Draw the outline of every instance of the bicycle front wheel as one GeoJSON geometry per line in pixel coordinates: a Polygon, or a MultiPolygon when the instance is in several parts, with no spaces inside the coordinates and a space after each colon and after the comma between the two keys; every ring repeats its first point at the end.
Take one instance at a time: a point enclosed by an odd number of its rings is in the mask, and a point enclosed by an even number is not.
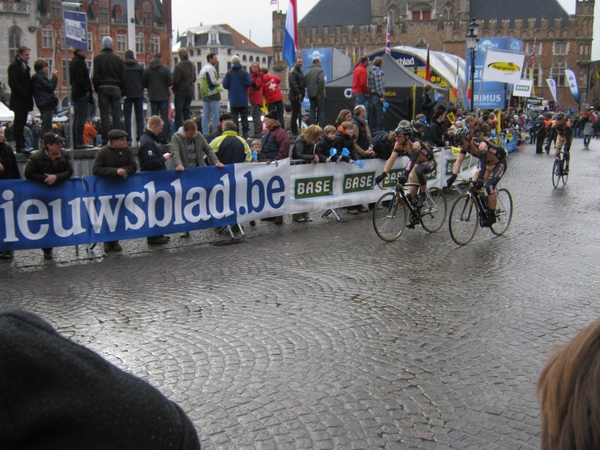
{"type": "Polygon", "coordinates": [[[496,193],[497,197],[496,214],[496,222],[491,225],[491,229],[494,234],[499,236],[504,234],[508,228],[511,222],[513,213],[513,202],[511,194],[508,190],[503,188],[498,190],[496,193]]]}
{"type": "Polygon", "coordinates": [[[396,240],[401,236],[405,229],[408,215],[406,205],[398,195],[394,192],[388,192],[381,197],[376,203],[373,214],[373,225],[376,233],[381,239],[388,242],[392,242],[396,240]]]}
{"type": "Polygon", "coordinates": [[[564,160],[562,159],[560,154],[559,153],[559,157],[555,159],[553,166],[552,173],[552,178],[553,186],[555,189],[559,187],[562,180],[563,174],[564,160]]]}
{"type": "Polygon", "coordinates": [[[450,211],[449,220],[449,226],[450,234],[455,243],[459,245],[465,245],[472,241],[476,234],[479,224],[479,213],[477,208],[471,198],[470,194],[463,194],[455,201],[450,211]]]}
{"type": "Polygon", "coordinates": [[[428,194],[426,198],[426,201],[420,212],[420,220],[423,228],[430,233],[435,233],[442,227],[445,221],[447,213],[447,202],[444,194],[442,190],[436,187],[428,189],[428,194]]]}

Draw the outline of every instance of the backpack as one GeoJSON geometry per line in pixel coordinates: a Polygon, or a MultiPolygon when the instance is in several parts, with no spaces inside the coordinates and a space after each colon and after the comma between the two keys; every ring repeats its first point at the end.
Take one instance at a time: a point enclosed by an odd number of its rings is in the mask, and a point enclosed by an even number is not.
{"type": "Polygon", "coordinates": [[[391,155],[393,149],[393,145],[391,148],[388,141],[389,131],[380,130],[373,133],[372,136],[371,145],[379,158],[387,160],[391,155]]]}

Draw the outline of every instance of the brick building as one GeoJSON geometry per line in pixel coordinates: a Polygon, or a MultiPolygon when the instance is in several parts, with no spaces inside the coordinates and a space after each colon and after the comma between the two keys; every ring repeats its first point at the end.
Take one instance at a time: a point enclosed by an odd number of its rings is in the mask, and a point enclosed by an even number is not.
{"type": "MultiPolygon", "coordinates": [[[[113,38],[114,52],[123,58],[126,50],[130,49],[135,51],[137,60],[145,67],[151,62],[154,53],[161,52],[163,64],[169,65],[171,60],[172,31],[171,16],[171,0],[135,0],[135,43],[128,42],[127,15],[127,0],[83,0],[81,11],[87,13],[88,37],[88,53],[87,62],[90,68],[90,75],[93,57],[101,51],[100,44],[104,35],[113,38]]],[[[37,9],[39,24],[37,32],[37,58],[46,59],[52,68],[57,70],[58,83],[56,93],[64,108],[67,104],[67,82],[65,76],[72,52],[68,51],[65,59],[66,46],[64,37],[62,1],[50,0],[37,0],[37,9]]],[[[30,65],[33,66],[34,56],[33,51],[30,65]]]]}
{"type": "MultiPolygon", "coordinates": [[[[564,106],[576,106],[565,79],[564,69],[570,68],[577,74],[582,104],[595,102],[595,91],[589,90],[588,67],[591,62],[595,0],[575,0],[576,13],[570,16],[556,0],[504,0],[500,2],[479,0],[353,0],[351,7],[341,6],[338,0],[320,0],[298,24],[299,44],[300,49],[315,47],[333,47],[352,57],[385,47],[387,18],[388,14],[392,17],[391,46],[403,45],[421,47],[429,45],[431,49],[455,54],[463,58],[467,56],[466,41],[470,19],[475,17],[479,24],[479,38],[507,36],[522,39],[527,55],[531,55],[534,45],[536,57],[533,67],[536,95],[552,99],[545,78],[554,78],[559,86],[559,105],[564,106]]],[[[273,40],[274,66],[283,69],[286,65],[282,58],[283,32],[285,24],[285,13],[273,12],[273,40]]],[[[526,60],[525,74],[529,73],[530,56],[526,60]]]]}

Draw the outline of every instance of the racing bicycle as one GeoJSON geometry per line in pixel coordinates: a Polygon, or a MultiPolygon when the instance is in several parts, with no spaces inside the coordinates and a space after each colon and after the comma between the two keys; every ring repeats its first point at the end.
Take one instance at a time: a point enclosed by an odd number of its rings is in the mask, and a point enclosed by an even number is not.
{"type": "Polygon", "coordinates": [[[447,203],[446,198],[442,190],[436,187],[432,187],[427,190],[425,203],[421,208],[417,208],[416,199],[414,203],[408,198],[406,188],[410,186],[419,186],[419,183],[409,183],[397,184],[394,191],[384,193],[376,203],[373,214],[373,226],[378,236],[385,241],[392,242],[398,239],[403,233],[406,228],[408,220],[412,215],[411,224],[420,223],[423,228],[430,233],[436,232],[443,226],[447,212],[447,203]]]}
{"type": "Polygon", "coordinates": [[[559,152],[557,157],[554,162],[552,170],[552,180],[554,189],[558,188],[561,184],[561,181],[563,186],[566,185],[568,179],[567,162],[567,152],[563,146],[559,152]]]}
{"type": "MultiPolygon", "coordinates": [[[[483,188],[476,190],[473,185],[473,181],[470,179],[468,188],[456,200],[450,209],[449,220],[449,228],[450,234],[455,243],[459,245],[465,245],[473,240],[477,232],[479,225],[483,227],[489,213],[488,206],[488,200],[483,188]]],[[[511,222],[513,213],[513,201],[510,192],[506,189],[502,188],[497,190],[496,222],[490,228],[493,233],[498,236],[503,235],[507,230],[511,222]]]]}

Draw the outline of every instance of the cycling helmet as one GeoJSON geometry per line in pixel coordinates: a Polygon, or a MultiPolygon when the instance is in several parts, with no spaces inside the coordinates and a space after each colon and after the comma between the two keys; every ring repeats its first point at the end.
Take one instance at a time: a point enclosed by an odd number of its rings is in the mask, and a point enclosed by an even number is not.
{"type": "Polygon", "coordinates": [[[410,123],[408,125],[404,124],[399,125],[394,131],[394,132],[396,136],[407,135],[411,135],[412,131],[413,131],[411,126],[410,123]]]}
{"type": "Polygon", "coordinates": [[[565,118],[565,114],[561,112],[560,112],[556,113],[556,114],[554,118],[557,120],[564,120],[565,118]]]}
{"type": "Polygon", "coordinates": [[[463,127],[464,128],[459,128],[452,134],[451,139],[454,144],[458,146],[459,145],[468,137],[470,133],[468,129],[463,127]]]}

